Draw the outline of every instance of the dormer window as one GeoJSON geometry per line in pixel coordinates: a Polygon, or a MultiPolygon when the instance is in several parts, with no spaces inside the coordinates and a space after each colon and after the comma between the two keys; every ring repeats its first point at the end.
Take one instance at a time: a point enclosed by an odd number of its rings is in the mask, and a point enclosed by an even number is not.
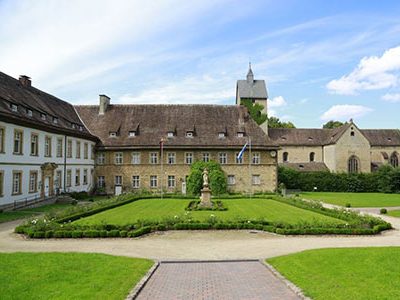
{"type": "Polygon", "coordinates": [[[111,137],[117,137],[117,132],[110,132],[109,135],[111,137]]]}
{"type": "Polygon", "coordinates": [[[225,138],[226,137],[226,133],[224,132],[219,132],[218,135],[219,138],[225,138]]]}
{"type": "Polygon", "coordinates": [[[281,140],[285,141],[286,139],[287,138],[282,136],[281,139],[281,140]]]}
{"type": "Polygon", "coordinates": [[[76,127],[76,126],[73,122],[71,125],[72,129],[75,129],[76,127]]]}
{"type": "Polygon", "coordinates": [[[129,131],[129,137],[135,137],[136,135],[136,131],[129,131]]]}
{"type": "Polygon", "coordinates": [[[193,131],[187,131],[186,133],[186,137],[191,138],[195,135],[194,134],[193,131]]]}
{"type": "Polygon", "coordinates": [[[41,112],[41,116],[40,114],[42,120],[46,120],[46,115],[42,113],[41,112]]]}
{"type": "Polygon", "coordinates": [[[388,141],[391,142],[393,140],[390,138],[388,138],[388,141]]]}
{"type": "Polygon", "coordinates": [[[18,106],[15,104],[10,104],[10,107],[13,112],[17,112],[18,110],[18,106]]]}
{"type": "Polygon", "coordinates": [[[244,132],[238,132],[237,135],[237,137],[242,138],[240,137],[244,137],[244,132]]]}
{"type": "Polygon", "coordinates": [[[33,113],[32,114],[32,110],[28,109],[27,110],[27,115],[30,117],[32,117],[33,113]]]}
{"type": "Polygon", "coordinates": [[[308,137],[308,141],[312,141],[314,139],[312,137],[308,137]]]}
{"type": "Polygon", "coordinates": [[[79,130],[82,131],[83,131],[83,126],[79,126],[79,130]]]}
{"type": "Polygon", "coordinates": [[[54,124],[58,124],[58,118],[57,117],[53,117],[53,122],[54,124]]]}
{"type": "Polygon", "coordinates": [[[174,132],[173,131],[169,131],[168,133],[167,131],[167,137],[169,138],[174,137],[174,132]]]}

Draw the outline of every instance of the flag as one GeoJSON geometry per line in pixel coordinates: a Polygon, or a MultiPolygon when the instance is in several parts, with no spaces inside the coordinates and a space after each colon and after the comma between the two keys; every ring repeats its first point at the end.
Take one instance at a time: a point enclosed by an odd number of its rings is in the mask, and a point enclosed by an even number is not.
{"type": "Polygon", "coordinates": [[[242,158],[243,154],[245,151],[247,147],[247,141],[246,143],[238,154],[237,157],[238,161],[239,160],[242,158]]]}

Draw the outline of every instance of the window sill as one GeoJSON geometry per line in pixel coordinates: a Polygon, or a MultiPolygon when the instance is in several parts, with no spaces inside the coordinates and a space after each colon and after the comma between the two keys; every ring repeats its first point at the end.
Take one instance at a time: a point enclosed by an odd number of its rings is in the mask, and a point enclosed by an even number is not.
{"type": "Polygon", "coordinates": [[[22,195],[22,193],[20,192],[18,193],[13,193],[10,195],[15,196],[22,195]]]}
{"type": "Polygon", "coordinates": [[[38,154],[30,154],[31,157],[38,157],[38,154]]]}
{"type": "Polygon", "coordinates": [[[19,153],[13,152],[13,155],[16,155],[23,156],[23,153],[19,153]]]}

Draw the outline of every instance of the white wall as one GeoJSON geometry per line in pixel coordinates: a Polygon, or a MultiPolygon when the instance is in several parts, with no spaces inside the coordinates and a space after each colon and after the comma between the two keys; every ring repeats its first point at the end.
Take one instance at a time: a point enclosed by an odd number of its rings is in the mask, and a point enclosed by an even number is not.
{"type": "MultiPolygon", "coordinates": [[[[0,198],[0,205],[10,203],[16,200],[26,199],[27,197],[32,198],[40,195],[41,187],[41,171],[40,166],[44,163],[56,163],[58,167],[55,171],[54,178],[58,169],[62,172],[61,186],[60,190],[64,191],[64,157],[66,153],[65,135],[56,134],[3,122],[0,122],[0,127],[5,128],[5,153],[0,153],[0,171],[4,171],[3,190],[3,194],[0,198]],[[22,171],[22,193],[19,195],[12,195],[12,171],[22,171]],[[23,131],[23,155],[19,155],[13,154],[14,136],[14,129],[18,129],[23,131]],[[38,189],[37,193],[29,193],[29,175],[30,171],[38,171],[38,189]],[[30,156],[31,138],[32,133],[38,134],[38,156],[30,156]],[[52,153],[51,157],[44,157],[45,147],[45,136],[50,136],[52,144],[51,149],[52,153]],[[58,138],[62,138],[63,142],[62,157],[56,157],[57,141],[58,138]]],[[[72,169],[72,183],[71,188],[67,188],[66,191],[87,191],[91,189],[93,185],[94,156],[91,154],[95,144],[93,141],[71,137],[66,137],[73,141],[73,145],[72,158],[66,158],[66,163],[67,169],[72,169]],[[81,143],[81,159],[75,159],[76,151],[76,142],[78,139],[81,143]],[[75,186],[75,175],[76,169],[80,169],[81,177],[79,186],[75,186]],[[83,185],[83,169],[88,169],[88,183],[83,185]],[[88,159],[84,159],[84,143],[88,143],[88,159]]]]}

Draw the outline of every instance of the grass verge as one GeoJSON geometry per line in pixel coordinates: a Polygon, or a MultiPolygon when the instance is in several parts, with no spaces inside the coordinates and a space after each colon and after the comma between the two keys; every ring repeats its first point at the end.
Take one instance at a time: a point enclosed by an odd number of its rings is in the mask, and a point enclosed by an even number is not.
{"type": "Polygon", "coordinates": [[[0,223],[11,221],[19,219],[31,217],[38,214],[47,213],[53,210],[58,210],[66,208],[72,206],[69,204],[50,204],[39,207],[15,211],[0,212],[0,223]]]}
{"type": "Polygon", "coordinates": [[[328,203],[343,206],[347,206],[345,205],[350,203],[351,207],[383,207],[400,206],[400,194],[369,193],[360,193],[320,192],[309,192],[305,193],[301,193],[301,197],[306,199],[322,201],[328,203]]]}
{"type": "Polygon", "coordinates": [[[0,257],[0,293],[2,299],[124,299],[129,292],[146,273],[153,264],[151,260],[133,258],[119,257],[101,254],[65,253],[2,253],[0,257]]]}
{"type": "Polygon", "coordinates": [[[383,247],[381,248],[357,248],[323,249],[306,251],[290,255],[268,259],[267,262],[273,266],[284,276],[302,289],[305,294],[313,299],[322,299],[326,300],[335,299],[400,299],[400,247],[383,247]]]}

